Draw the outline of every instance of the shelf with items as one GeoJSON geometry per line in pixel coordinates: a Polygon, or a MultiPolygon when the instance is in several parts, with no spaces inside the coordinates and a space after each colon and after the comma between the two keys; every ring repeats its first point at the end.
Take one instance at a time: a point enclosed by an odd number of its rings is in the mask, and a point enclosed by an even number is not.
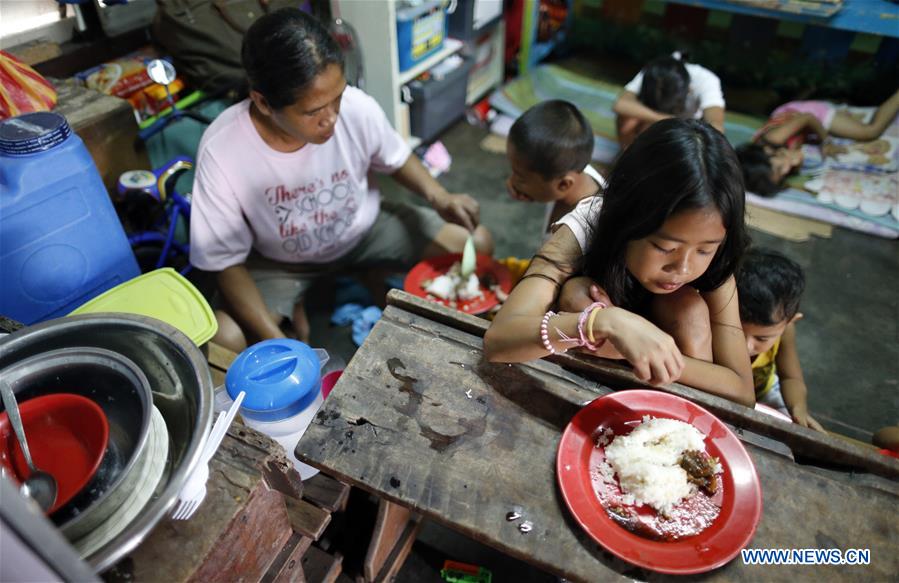
{"type": "Polygon", "coordinates": [[[796,0],[780,0],[764,2],[736,2],[732,0],[667,0],[670,2],[695,6],[732,13],[766,17],[784,21],[790,21],[817,25],[837,30],[851,31],[896,38],[899,37],[899,4],[891,0],[845,0],[841,2],[811,2],[796,0]]]}
{"type": "Polygon", "coordinates": [[[468,44],[463,51],[475,61],[469,77],[466,99],[466,105],[471,105],[484,96],[487,92],[501,84],[503,80],[504,66],[505,23],[501,21],[468,44]],[[489,55],[482,57],[479,51],[488,51],[489,55]]]}
{"type": "Polygon", "coordinates": [[[574,11],[574,0],[558,0],[554,3],[546,0],[548,4],[559,4],[547,10],[547,13],[564,11],[565,16],[559,30],[555,31],[547,41],[538,41],[538,30],[541,25],[541,0],[524,0],[521,34],[521,46],[518,57],[519,65],[519,73],[523,73],[534,67],[564,41],[566,34],[572,23],[574,11]]]}
{"type": "Polygon", "coordinates": [[[463,45],[461,41],[451,38],[446,38],[442,49],[422,61],[406,71],[400,73],[398,79],[399,86],[406,84],[442,61],[446,58],[458,52],[462,49],[463,45]]]}
{"type": "Polygon", "coordinates": [[[462,49],[462,41],[446,37],[441,48],[405,71],[400,71],[399,42],[397,24],[397,0],[331,0],[333,14],[349,23],[356,30],[364,59],[364,90],[377,101],[384,111],[389,121],[412,146],[417,142],[410,133],[409,106],[403,102],[401,92],[404,85],[458,51],[462,49]]]}

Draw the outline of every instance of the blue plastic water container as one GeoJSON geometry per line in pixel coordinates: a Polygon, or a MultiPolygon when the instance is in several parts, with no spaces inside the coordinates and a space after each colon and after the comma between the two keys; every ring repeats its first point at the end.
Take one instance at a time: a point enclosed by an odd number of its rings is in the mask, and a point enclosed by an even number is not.
{"type": "Polygon", "coordinates": [[[71,129],[63,116],[49,112],[37,112],[0,121],[0,282],[0,314],[28,324],[65,315],[102,292],[139,275],[139,268],[96,166],[82,141],[71,129]]]}
{"type": "Polygon", "coordinates": [[[445,9],[446,0],[426,0],[422,3],[399,8],[396,13],[397,25],[397,42],[399,54],[399,71],[406,71],[441,49],[447,36],[448,24],[445,9]]]}

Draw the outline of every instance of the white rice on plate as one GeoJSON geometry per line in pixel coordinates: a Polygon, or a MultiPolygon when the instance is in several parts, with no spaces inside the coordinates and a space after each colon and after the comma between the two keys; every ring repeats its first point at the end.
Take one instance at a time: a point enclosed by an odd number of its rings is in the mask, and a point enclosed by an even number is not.
{"type": "Polygon", "coordinates": [[[673,419],[644,417],[643,421],[629,434],[616,436],[605,448],[606,460],[617,476],[622,491],[638,506],[647,504],[665,516],[670,513],[675,505],[696,491],[696,487],[688,480],[687,473],[679,464],[684,452],[694,450],[705,452],[704,435],[690,424],[673,419]]]}
{"type": "Polygon", "coordinates": [[[440,299],[452,301],[458,300],[467,301],[485,297],[480,286],[480,281],[476,274],[471,274],[467,279],[462,277],[460,262],[454,262],[446,274],[422,282],[423,290],[440,299]]]}

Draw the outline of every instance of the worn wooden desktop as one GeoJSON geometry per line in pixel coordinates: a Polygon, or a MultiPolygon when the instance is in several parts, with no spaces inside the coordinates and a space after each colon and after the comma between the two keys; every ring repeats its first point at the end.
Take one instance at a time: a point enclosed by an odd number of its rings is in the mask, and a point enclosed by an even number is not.
{"type": "MultiPolygon", "coordinates": [[[[584,403],[613,390],[545,360],[515,365],[485,363],[481,339],[486,323],[393,290],[383,316],[359,350],[295,450],[299,458],[386,500],[383,506],[405,519],[402,508],[436,521],[542,569],[576,581],[665,578],[619,561],[589,538],[572,518],[556,486],[555,455],[560,436],[570,418],[584,403]],[[533,530],[525,535],[517,529],[522,519],[533,522],[533,530]],[[506,514],[514,509],[523,516],[518,522],[506,521],[506,514]]],[[[793,579],[814,573],[815,579],[836,581],[855,576],[884,581],[899,572],[895,541],[899,539],[899,464],[861,447],[780,422],[717,398],[675,384],[667,390],[691,396],[729,422],[762,430],[780,441],[745,430],[737,430],[755,464],[763,487],[764,511],[750,548],[866,548],[871,550],[871,564],[865,567],[747,566],[738,558],[707,576],[711,580],[793,579]],[[843,461],[879,474],[829,470],[794,463],[790,451],[843,461]]],[[[584,358],[565,356],[556,361],[592,370],[610,382],[627,382],[628,370],[602,361],[576,364],[584,358]]]]}

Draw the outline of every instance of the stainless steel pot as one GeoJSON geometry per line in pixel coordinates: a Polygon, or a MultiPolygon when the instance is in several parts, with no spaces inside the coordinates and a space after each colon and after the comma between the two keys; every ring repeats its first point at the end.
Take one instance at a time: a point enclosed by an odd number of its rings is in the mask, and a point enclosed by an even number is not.
{"type": "Polygon", "coordinates": [[[134,470],[147,442],[152,402],[151,390],[146,376],[132,361],[113,351],[90,347],[55,350],[34,355],[2,369],[2,374],[12,387],[20,402],[43,395],[55,393],[75,393],[91,399],[103,409],[109,423],[109,442],[101,466],[86,489],[54,514],[52,519],[71,542],[98,526],[115,511],[129,495],[139,476],[134,470]]]}
{"type": "Polygon", "coordinates": [[[162,479],[165,486],[158,497],[154,498],[123,532],[87,559],[98,572],[105,570],[137,546],[174,505],[178,493],[189,474],[197,464],[212,423],[213,384],[206,360],[197,347],[179,330],[161,321],[143,316],[119,313],[99,313],[64,318],[43,322],[20,330],[0,339],[0,370],[30,356],[61,348],[96,347],[114,351],[133,361],[146,376],[153,393],[153,402],[165,419],[170,439],[170,472],[162,479]]]}

